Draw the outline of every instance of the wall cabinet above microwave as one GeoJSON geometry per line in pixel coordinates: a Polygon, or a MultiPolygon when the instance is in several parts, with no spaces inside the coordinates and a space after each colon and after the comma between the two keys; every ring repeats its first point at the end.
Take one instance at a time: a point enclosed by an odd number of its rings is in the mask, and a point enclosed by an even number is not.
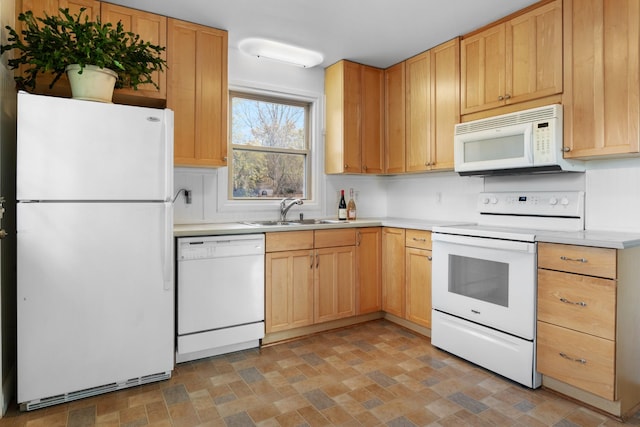
{"type": "Polygon", "coordinates": [[[540,98],[562,92],[562,0],[556,0],[525,12],[509,20],[495,24],[477,33],[464,37],[461,42],[461,114],[467,114],[540,98]]]}

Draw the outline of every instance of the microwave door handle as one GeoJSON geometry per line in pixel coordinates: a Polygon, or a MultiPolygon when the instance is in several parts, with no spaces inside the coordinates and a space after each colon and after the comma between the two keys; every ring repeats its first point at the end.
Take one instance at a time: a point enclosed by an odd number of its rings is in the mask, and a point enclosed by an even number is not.
{"type": "Polygon", "coordinates": [[[534,129],[534,125],[532,122],[527,128],[524,133],[524,144],[525,148],[524,152],[526,164],[533,166],[534,164],[534,156],[533,154],[535,149],[534,144],[535,142],[533,136],[534,129]]]}

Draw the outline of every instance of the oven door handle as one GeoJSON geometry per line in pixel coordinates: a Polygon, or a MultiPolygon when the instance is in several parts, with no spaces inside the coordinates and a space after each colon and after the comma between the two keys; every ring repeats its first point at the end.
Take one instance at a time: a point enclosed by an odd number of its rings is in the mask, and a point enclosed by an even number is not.
{"type": "Polygon", "coordinates": [[[494,239],[478,237],[474,237],[435,233],[431,236],[434,242],[440,241],[465,246],[471,246],[483,248],[513,251],[528,253],[536,253],[535,244],[536,243],[507,240],[494,239]]]}

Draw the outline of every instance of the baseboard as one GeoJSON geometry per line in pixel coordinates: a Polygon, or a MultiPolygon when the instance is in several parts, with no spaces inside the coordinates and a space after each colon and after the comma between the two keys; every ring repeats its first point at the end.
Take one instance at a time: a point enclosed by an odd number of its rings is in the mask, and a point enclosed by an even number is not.
{"type": "Polygon", "coordinates": [[[385,313],[384,318],[396,324],[412,331],[416,333],[431,338],[431,329],[414,323],[389,313],[385,313]]]}

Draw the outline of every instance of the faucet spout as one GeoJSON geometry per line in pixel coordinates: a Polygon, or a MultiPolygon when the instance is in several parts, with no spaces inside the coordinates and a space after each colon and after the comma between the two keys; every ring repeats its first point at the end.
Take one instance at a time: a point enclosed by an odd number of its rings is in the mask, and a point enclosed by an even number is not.
{"type": "Polygon", "coordinates": [[[303,205],[303,199],[285,198],[281,200],[280,205],[280,221],[286,221],[286,216],[291,207],[295,205],[303,205]]]}

